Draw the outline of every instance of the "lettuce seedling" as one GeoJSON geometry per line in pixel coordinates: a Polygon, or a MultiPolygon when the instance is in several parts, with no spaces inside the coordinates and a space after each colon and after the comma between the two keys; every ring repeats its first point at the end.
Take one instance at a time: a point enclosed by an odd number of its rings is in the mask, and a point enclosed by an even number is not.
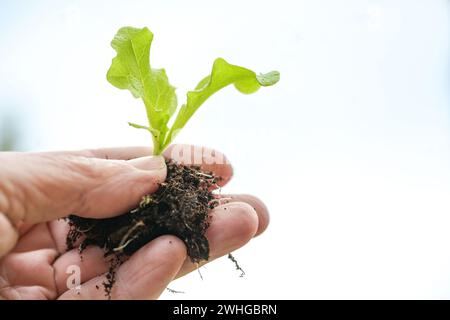
{"type": "Polygon", "coordinates": [[[240,92],[246,94],[254,93],[262,86],[271,86],[278,82],[280,76],[278,71],[274,71],[264,74],[258,74],[248,69],[230,64],[220,57],[214,61],[211,73],[200,81],[193,91],[188,91],[186,103],[181,106],[171,127],[169,129],[169,121],[177,111],[177,97],[175,91],[175,87],[170,84],[164,69],[153,69],[150,64],[150,49],[153,38],[152,32],[146,27],[141,29],[130,27],[122,27],[117,33],[111,43],[112,47],[117,53],[107,73],[107,79],[111,84],[120,89],[128,89],[135,98],[141,98],[145,105],[148,121],[148,125],[129,123],[132,127],[148,130],[152,134],[154,149],[153,154],[161,154],[198,109],[208,98],[221,89],[231,84],[240,92]]]}

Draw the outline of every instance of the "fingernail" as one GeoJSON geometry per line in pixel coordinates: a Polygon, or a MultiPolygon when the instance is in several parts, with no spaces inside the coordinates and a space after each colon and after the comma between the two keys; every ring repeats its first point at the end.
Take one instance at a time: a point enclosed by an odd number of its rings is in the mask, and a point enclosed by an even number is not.
{"type": "Polygon", "coordinates": [[[146,156],[148,157],[143,157],[130,160],[128,162],[135,167],[142,170],[155,170],[164,169],[166,166],[165,160],[163,156],[146,156]]]}

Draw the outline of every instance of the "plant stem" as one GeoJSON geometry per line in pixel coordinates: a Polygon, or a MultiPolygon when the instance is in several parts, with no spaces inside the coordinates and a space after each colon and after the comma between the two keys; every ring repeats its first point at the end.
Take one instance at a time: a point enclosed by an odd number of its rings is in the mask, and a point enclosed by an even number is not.
{"type": "Polygon", "coordinates": [[[153,135],[152,134],[153,142],[153,155],[159,155],[161,154],[161,150],[159,142],[157,138],[153,135]]]}

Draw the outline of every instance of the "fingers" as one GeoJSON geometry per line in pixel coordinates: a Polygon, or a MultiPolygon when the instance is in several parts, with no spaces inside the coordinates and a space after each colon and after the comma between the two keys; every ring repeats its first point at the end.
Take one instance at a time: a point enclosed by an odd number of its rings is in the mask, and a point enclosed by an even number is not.
{"type": "MultiPolygon", "coordinates": [[[[210,243],[210,261],[237,249],[246,243],[255,235],[262,233],[267,227],[269,220],[269,214],[264,204],[256,197],[249,195],[225,195],[220,199],[224,204],[211,211],[211,224],[207,232],[207,236],[210,243]],[[243,201],[247,203],[238,203],[243,201]]],[[[56,284],[59,291],[61,293],[67,290],[66,282],[68,275],[66,272],[67,268],[74,265],[79,266],[81,271],[81,282],[83,283],[108,271],[108,264],[105,260],[103,251],[96,247],[89,246],[82,254],[82,260],[77,249],[70,250],[59,257],[54,264],[56,284]]],[[[65,224],[61,221],[56,223],[54,229],[59,232],[54,232],[53,236],[57,243],[59,238],[64,238],[67,233],[65,224]]],[[[197,268],[197,266],[191,263],[188,257],[181,271],[177,278],[197,268]]]]}
{"type": "Polygon", "coordinates": [[[60,295],[68,290],[67,284],[67,280],[69,276],[68,270],[74,266],[79,267],[80,273],[80,283],[84,283],[107,272],[109,268],[109,263],[105,257],[103,249],[95,246],[88,246],[80,256],[78,249],[74,249],[67,252],[62,256],[57,259],[53,265],[55,272],[55,282],[58,294],[60,295]]]}
{"type": "MultiPolygon", "coordinates": [[[[210,246],[210,257],[208,262],[231,252],[243,246],[254,237],[258,229],[258,215],[252,206],[246,203],[240,202],[232,202],[227,204],[221,205],[212,210],[211,214],[212,216],[211,224],[206,233],[210,246]]],[[[198,265],[194,264],[187,258],[176,278],[178,278],[198,268],[198,265]]]]}
{"type": "Polygon", "coordinates": [[[244,202],[248,204],[253,207],[256,212],[258,216],[258,220],[259,222],[257,231],[255,235],[256,237],[262,233],[266,230],[268,226],[270,221],[270,217],[269,212],[265,204],[258,198],[252,195],[244,194],[233,194],[231,195],[221,195],[219,199],[221,203],[240,202],[244,202]]]}
{"type": "Polygon", "coordinates": [[[25,252],[38,250],[43,249],[57,249],[53,238],[47,223],[35,224],[30,230],[24,234],[20,234],[20,239],[14,248],[14,253],[21,252],[25,252]]]}
{"type": "Polygon", "coordinates": [[[11,286],[21,287],[19,286],[32,287],[34,286],[46,288],[49,292],[53,291],[54,286],[53,271],[52,264],[58,254],[55,249],[40,249],[35,251],[23,252],[16,252],[9,254],[2,259],[2,275],[4,278],[0,287],[4,286],[5,282],[11,286]]]}
{"type": "Polygon", "coordinates": [[[19,236],[17,231],[16,228],[12,225],[10,221],[4,214],[0,212],[0,258],[7,253],[13,249],[17,242],[19,236]]]}
{"type": "Polygon", "coordinates": [[[138,158],[130,160],[109,160],[62,154],[51,154],[15,153],[1,156],[6,169],[0,172],[0,179],[8,182],[3,185],[2,190],[9,202],[4,213],[15,223],[22,221],[29,223],[43,222],[72,214],[95,218],[104,218],[123,213],[135,206],[145,194],[153,193],[160,183],[164,181],[166,176],[166,168],[164,158],[159,156],[138,158]]]}
{"type": "MultiPolygon", "coordinates": [[[[162,236],[147,244],[137,252],[117,270],[116,278],[116,282],[113,287],[111,297],[113,299],[156,299],[173,279],[175,277],[186,258],[186,249],[182,241],[173,236],[162,236]]],[[[105,274],[94,278],[83,284],[79,292],[74,289],[67,291],[59,297],[61,299],[106,299],[102,282],[106,281],[105,274]]]]}

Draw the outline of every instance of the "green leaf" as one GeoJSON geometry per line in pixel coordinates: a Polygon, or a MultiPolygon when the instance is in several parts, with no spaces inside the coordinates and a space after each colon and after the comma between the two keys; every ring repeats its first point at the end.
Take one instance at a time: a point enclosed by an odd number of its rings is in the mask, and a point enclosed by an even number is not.
{"type": "Polygon", "coordinates": [[[170,84],[164,69],[155,69],[150,66],[150,50],[153,39],[153,33],[147,28],[122,27],[117,33],[112,41],[111,45],[117,54],[113,59],[107,74],[108,81],[117,88],[129,90],[135,98],[141,98],[145,104],[148,122],[148,126],[129,123],[132,127],[149,131],[152,136],[154,147],[154,154],[160,154],[173,140],[177,134],[186,124],[199,107],[211,96],[221,89],[231,84],[241,93],[248,94],[255,92],[262,86],[271,86],[279,81],[280,74],[276,71],[258,75],[248,69],[227,63],[223,58],[217,58],[214,63],[211,74],[201,80],[193,91],[188,91],[186,104],[182,105],[172,126],[169,131],[168,125],[169,121],[177,109],[177,99],[174,87],[170,84]]]}
{"type": "Polygon", "coordinates": [[[169,82],[164,69],[152,69],[150,65],[150,47],[153,39],[153,35],[147,27],[141,29],[129,27],[124,27],[119,30],[112,41],[111,45],[117,53],[107,74],[107,80],[113,85],[121,89],[127,89],[132,93],[134,97],[142,99],[146,107],[148,122],[154,138],[155,149],[155,153],[159,153],[166,134],[168,130],[167,123],[176,110],[177,106],[177,100],[174,88],[169,82]]]}
{"type": "Polygon", "coordinates": [[[263,86],[270,86],[275,84],[279,81],[280,77],[280,73],[277,71],[273,71],[265,74],[261,74],[256,76],[259,83],[263,86]]]}
{"type": "Polygon", "coordinates": [[[278,71],[273,71],[266,74],[256,75],[256,73],[248,69],[238,66],[230,64],[220,57],[214,62],[211,74],[200,81],[194,91],[187,92],[187,102],[181,107],[176,119],[165,140],[162,148],[167,147],[192,116],[198,109],[208,98],[221,89],[233,83],[235,88],[242,93],[249,94],[256,92],[262,86],[271,86],[278,82],[280,76],[278,71]]]}
{"type": "Polygon", "coordinates": [[[128,122],[128,124],[132,127],[136,128],[137,129],[144,129],[150,132],[155,138],[159,138],[159,131],[158,131],[147,126],[136,124],[137,123],[128,122]]]}

